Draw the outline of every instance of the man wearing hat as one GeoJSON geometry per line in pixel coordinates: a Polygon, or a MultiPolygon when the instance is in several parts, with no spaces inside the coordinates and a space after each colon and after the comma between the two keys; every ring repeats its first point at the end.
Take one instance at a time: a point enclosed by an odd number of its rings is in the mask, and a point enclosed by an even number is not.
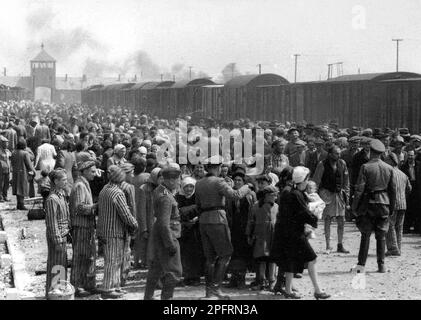
{"type": "Polygon", "coordinates": [[[0,135],[0,202],[9,201],[7,195],[9,187],[10,179],[10,162],[11,152],[7,149],[9,140],[2,135],[0,135]]]}
{"type": "Polygon", "coordinates": [[[361,238],[357,269],[364,270],[368,254],[371,233],[374,231],[377,244],[377,254],[378,272],[382,273],[386,272],[385,263],[386,232],[388,231],[389,223],[389,216],[395,208],[396,198],[396,184],[394,171],[392,167],[384,162],[380,159],[385,150],[385,148],[381,141],[373,138],[370,142],[370,161],[362,165],[355,188],[355,196],[352,207],[354,213],[357,217],[357,226],[361,233],[361,238]]]}
{"type": "Polygon", "coordinates": [[[152,231],[152,238],[154,251],[151,266],[148,273],[144,298],[145,300],[149,300],[153,299],[155,289],[160,278],[162,281],[161,300],[167,300],[172,299],[176,284],[180,281],[182,274],[182,268],[180,252],[179,239],[181,235],[181,226],[178,205],[174,195],[180,184],[180,179],[181,171],[173,167],[167,167],[162,170],[163,183],[156,188],[153,194],[154,212],[156,219],[152,231]]]}
{"type": "Polygon", "coordinates": [[[241,199],[250,193],[250,190],[246,184],[238,190],[233,190],[220,176],[222,158],[218,156],[213,156],[207,160],[207,175],[196,183],[196,203],[201,213],[199,223],[202,243],[206,260],[206,299],[230,299],[223,295],[220,289],[220,286],[224,278],[226,269],[229,263],[233,251],[225,208],[225,198],[241,199]]]}
{"type": "Polygon", "coordinates": [[[316,150],[308,154],[307,158],[306,159],[306,163],[305,167],[309,168],[311,177],[313,177],[313,176],[320,161],[324,161],[327,157],[328,153],[327,152],[324,148],[325,142],[323,139],[319,138],[315,139],[316,150]]]}
{"type": "Polygon", "coordinates": [[[71,216],[73,256],[72,255],[71,283],[76,289],[76,297],[85,297],[95,292],[96,284],[96,272],[95,268],[96,256],[95,233],[95,218],[97,205],[93,203],[92,193],[89,182],[93,180],[96,174],[96,166],[93,160],[78,163],[78,169],[80,174],[73,186],[70,196],[69,207],[71,216]]]}
{"type": "Polygon", "coordinates": [[[360,142],[362,149],[358,152],[356,153],[352,159],[350,173],[350,185],[354,187],[357,181],[361,166],[369,161],[370,157],[370,144],[371,138],[363,137],[360,142]]]}
{"type": "Polygon", "coordinates": [[[401,168],[407,158],[407,152],[405,151],[403,151],[405,144],[403,137],[399,136],[397,136],[391,143],[391,144],[393,148],[393,152],[397,157],[399,162],[398,167],[401,168]]]}
{"type": "Polygon", "coordinates": [[[99,195],[98,202],[98,238],[104,245],[104,263],[103,298],[120,298],[123,294],[120,286],[124,263],[124,245],[127,234],[134,235],[138,226],[136,219],[133,216],[127,203],[124,193],[120,187],[125,178],[125,174],[123,170],[115,165],[111,165],[108,169],[108,174],[109,182],[102,190],[99,195]]]}
{"type": "Polygon", "coordinates": [[[284,154],[288,157],[289,161],[291,164],[291,166],[295,166],[292,163],[293,157],[297,158],[295,157],[299,150],[302,146],[303,141],[299,139],[299,133],[298,129],[294,128],[292,128],[288,130],[289,140],[290,141],[286,144],[284,154]]]}
{"type": "Polygon", "coordinates": [[[421,150],[421,136],[417,135],[412,135],[410,138],[410,143],[415,151],[416,154],[420,152],[421,150]]]}
{"type": "Polygon", "coordinates": [[[9,122],[7,129],[5,129],[3,134],[6,139],[7,137],[8,141],[8,148],[10,152],[13,152],[15,149],[18,141],[16,132],[13,128],[13,126],[12,122],[9,122]]]}

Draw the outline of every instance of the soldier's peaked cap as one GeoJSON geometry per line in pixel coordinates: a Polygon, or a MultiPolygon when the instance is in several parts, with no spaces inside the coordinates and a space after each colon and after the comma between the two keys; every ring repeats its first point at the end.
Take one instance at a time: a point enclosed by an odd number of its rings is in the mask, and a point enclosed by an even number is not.
{"type": "Polygon", "coordinates": [[[370,142],[370,147],[374,152],[381,153],[385,152],[385,147],[383,143],[380,140],[376,139],[372,139],[370,142]]]}
{"type": "Polygon", "coordinates": [[[181,171],[180,170],[176,168],[171,166],[172,167],[167,167],[162,170],[162,172],[161,172],[164,179],[173,179],[177,178],[181,175],[181,171]]]}

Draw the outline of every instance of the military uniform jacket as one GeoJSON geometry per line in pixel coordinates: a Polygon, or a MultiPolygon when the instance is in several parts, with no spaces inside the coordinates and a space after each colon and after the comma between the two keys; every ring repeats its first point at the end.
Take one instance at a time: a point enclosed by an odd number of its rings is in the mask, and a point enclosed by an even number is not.
{"type": "Polygon", "coordinates": [[[396,201],[396,184],[394,175],[395,175],[393,168],[389,165],[379,159],[372,159],[367,163],[362,165],[355,188],[355,195],[352,207],[353,211],[358,215],[363,215],[367,210],[368,204],[376,204],[389,206],[389,211],[393,212],[396,201]]]}
{"type": "Polygon", "coordinates": [[[165,248],[174,248],[175,246],[174,241],[181,237],[181,227],[180,218],[177,201],[171,191],[165,186],[161,184],[153,191],[153,200],[154,212],[156,220],[153,227],[154,238],[159,239],[165,248]]]}
{"type": "Polygon", "coordinates": [[[195,191],[196,199],[196,203],[200,212],[201,212],[199,222],[202,224],[228,224],[225,209],[225,198],[232,198],[235,200],[241,199],[250,192],[247,186],[244,186],[238,190],[233,190],[223,178],[217,177],[212,175],[208,175],[196,183],[195,191]]]}

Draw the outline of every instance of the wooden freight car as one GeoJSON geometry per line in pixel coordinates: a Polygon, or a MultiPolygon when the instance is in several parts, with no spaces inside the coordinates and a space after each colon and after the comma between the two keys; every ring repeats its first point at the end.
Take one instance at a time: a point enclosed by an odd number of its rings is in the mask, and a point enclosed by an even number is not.
{"type": "Polygon", "coordinates": [[[412,114],[416,114],[419,97],[420,75],[414,73],[398,72],[396,73],[370,74],[343,76],[326,81],[302,83],[274,86],[258,86],[259,109],[263,120],[275,119],[282,121],[292,121],[299,122],[303,120],[316,124],[326,123],[332,120],[337,121],[340,126],[345,127],[357,126],[370,127],[395,127],[406,126],[414,129],[418,126],[408,120],[414,122],[412,114]]]}
{"type": "Polygon", "coordinates": [[[202,104],[201,117],[204,118],[212,118],[218,120],[222,119],[223,113],[223,95],[224,85],[208,85],[200,88],[202,100],[202,104]]]}
{"type": "MultiPolygon", "coordinates": [[[[202,92],[200,88],[206,85],[212,85],[216,84],[211,80],[206,78],[202,78],[198,79],[190,80],[185,80],[177,82],[170,87],[169,90],[170,91],[169,96],[170,100],[168,106],[166,106],[166,110],[163,114],[163,116],[170,116],[172,117],[192,114],[197,112],[202,109],[202,92]]],[[[163,107],[162,111],[165,110],[163,107]]]]}
{"type": "Polygon", "coordinates": [[[288,84],[289,82],[284,78],[275,74],[262,74],[258,75],[245,75],[234,78],[225,84],[223,98],[223,120],[234,120],[242,118],[249,118],[255,120],[263,120],[260,109],[261,106],[258,99],[259,86],[266,86],[288,84]]]}

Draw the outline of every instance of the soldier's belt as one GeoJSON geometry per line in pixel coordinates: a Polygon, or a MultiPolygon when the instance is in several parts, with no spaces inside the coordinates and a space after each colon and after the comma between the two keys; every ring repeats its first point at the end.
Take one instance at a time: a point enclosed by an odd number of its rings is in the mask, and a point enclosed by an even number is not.
{"type": "Polygon", "coordinates": [[[212,211],[221,210],[225,210],[225,207],[223,206],[217,206],[213,207],[205,208],[201,209],[202,212],[212,211]]]}

